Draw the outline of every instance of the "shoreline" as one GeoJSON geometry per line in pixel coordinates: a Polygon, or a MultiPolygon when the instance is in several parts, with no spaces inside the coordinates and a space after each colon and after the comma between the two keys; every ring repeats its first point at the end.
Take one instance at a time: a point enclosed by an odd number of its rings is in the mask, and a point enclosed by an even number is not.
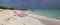
{"type": "Polygon", "coordinates": [[[43,23],[43,24],[50,25],[60,25],[60,20],[53,18],[49,18],[46,16],[42,16],[40,15],[36,16],[36,14],[32,14],[34,15],[30,14],[30,18],[32,15],[32,17],[37,19],[43,23]]]}
{"type": "Polygon", "coordinates": [[[54,16],[49,16],[43,15],[36,13],[35,12],[37,11],[32,12],[37,15],[44,16],[48,18],[53,19],[59,21],[60,21],[60,19],[54,18],[54,16]]]}

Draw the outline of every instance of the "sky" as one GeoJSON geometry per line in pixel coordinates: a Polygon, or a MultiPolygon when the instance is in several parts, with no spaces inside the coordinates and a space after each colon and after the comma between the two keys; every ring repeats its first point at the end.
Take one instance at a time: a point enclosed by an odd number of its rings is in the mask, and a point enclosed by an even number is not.
{"type": "Polygon", "coordinates": [[[7,6],[8,7],[21,8],[60,8],[60,0],[0,0],[0,5],[7,6]]]}

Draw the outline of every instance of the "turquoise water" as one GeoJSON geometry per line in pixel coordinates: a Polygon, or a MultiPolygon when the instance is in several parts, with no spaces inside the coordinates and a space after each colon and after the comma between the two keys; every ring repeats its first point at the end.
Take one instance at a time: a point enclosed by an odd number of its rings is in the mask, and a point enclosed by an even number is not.
{"type": "Polygon", "coordinates": [[[56,9],[49,9],[51,10],[45,9],[39,9],[38,11],[37,9],[35,13],[45,16],[52,17],[53,18],[60,19],[60,10],[56,9]]]}

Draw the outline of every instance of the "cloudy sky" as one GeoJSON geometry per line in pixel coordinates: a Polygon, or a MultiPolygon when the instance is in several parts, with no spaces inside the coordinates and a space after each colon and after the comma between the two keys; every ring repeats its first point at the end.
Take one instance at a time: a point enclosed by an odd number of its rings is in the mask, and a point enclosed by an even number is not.
{"type": "Polygon", "coordinates": [[[0,0],[0,5],[6,6],[9,7],[22,8],[59,8],[60,6],[60,0],[0,0]]]}

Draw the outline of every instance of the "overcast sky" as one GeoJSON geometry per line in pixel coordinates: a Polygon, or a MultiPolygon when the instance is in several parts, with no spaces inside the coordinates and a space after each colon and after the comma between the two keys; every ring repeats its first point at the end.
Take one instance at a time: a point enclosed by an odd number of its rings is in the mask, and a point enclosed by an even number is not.
{"type": "Polygon", "coordinates": [[[60,0],[0,0],[0,5],[9,6],[7,7],[12,7],[21,8],[19,7],[28,8],[56,8],[60,7],[60,0]]]}

